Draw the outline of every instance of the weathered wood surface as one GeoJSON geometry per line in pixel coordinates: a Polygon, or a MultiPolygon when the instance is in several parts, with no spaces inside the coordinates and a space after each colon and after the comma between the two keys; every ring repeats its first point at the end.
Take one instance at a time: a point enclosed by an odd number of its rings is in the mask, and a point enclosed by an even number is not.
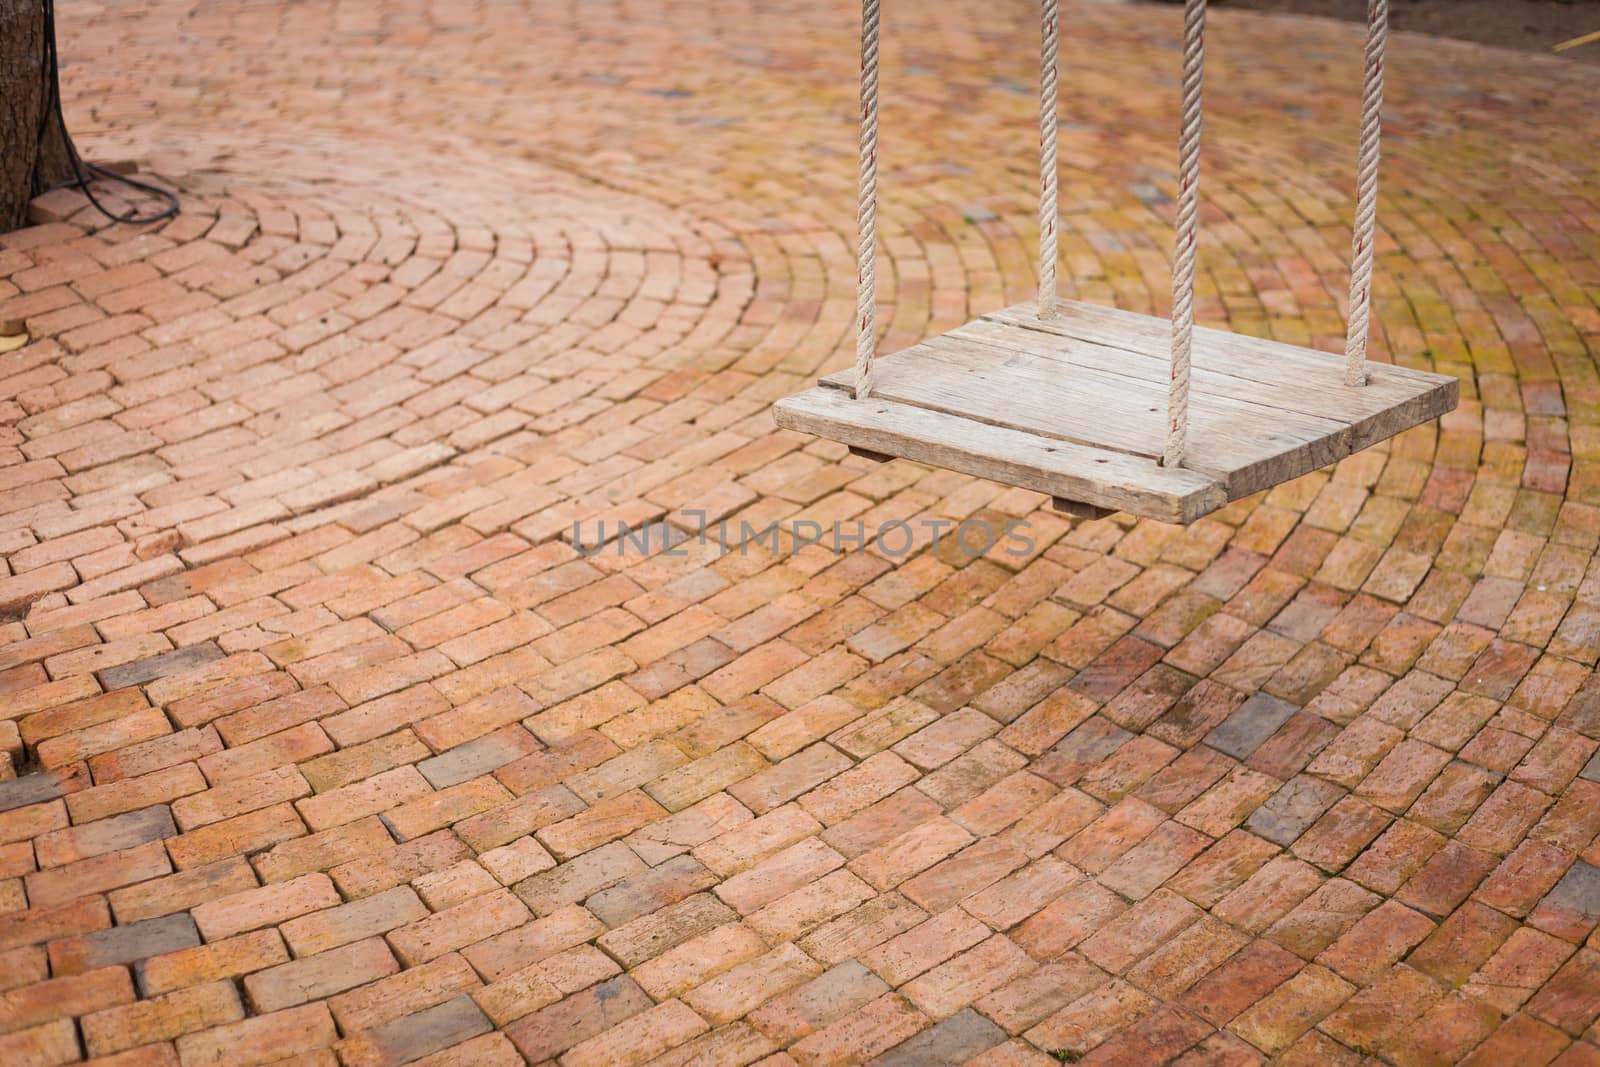
{"type": "MultiPolygon", "coordinates": [[[[1343,384],[1343,355],[1210,328],[1196,328],[1191,362],[1193,387],[1202,392],[1213,392],[1350,424],[1355,451],[1400,432],[1390,427],[1411,417],[1401,430],[1439,416],[1457,406],[1460,384],[1448,375],[1368,361],[1368,384],[1354,389],[1343,384]]],[[[1047,333],[1141,358],[1122,361],[1123,372],[1166,384],[1169,366],[1170,324],[1164,319],[1076,301],[1062,301],[1053,317],[1040,321],[1030,305],[1017,305],[985,316],[956,330],[955,335],[975,330],[977,336],[1011,336],[1013,344],[1025,347],[1031,343],[1026,333],[1047,333]],[[983,331],[989,323],[999,327],[1001,332],[983,331]]]]}
{"type": "Polygon", "coordinates": [[[1144,459],[1102,449],[1089,448],[1020,431],[959,418],[876,397],[860,403],[841,390],[817,387],[779,401],[773,411],[779,426],[811,433],[869,452],[892,455],[1111,510],[1129,511],[1170,522],[1188,522],[1226,503],[1222,488],[1212,479],[1196,471],[1162,468],[1144,459]]]}
{"type": "MultiPolygon", "coordinates": [[[[1086,446],[1113,450],[1151,462],[1160,455],[1166,427],[1166,383],[1144,380],[1091,367],[1075,359],[1059,360],[1051,353],[1003,348],[945,335],[879,362],[874,396],[938,412],[1086,446]]],[[[1185,465],[1245,494],[1270,484],[1283,456],[1290,456],[1314,469],[1349,454],[1346,424],[1293,413],[1280,417],[1274,410],[1197,390],[1191,394],[1191,427],[1185,465]]]]}
{"type": "MultiPolygon", "coordinates": [[[[879,361],[873,400],[925,411],[947,424],[941,432],[969,453],[975,427],[989,427],[1116,454],[1141,464],[1132,476],[1143,490],[1154,490],[1137,472],[1156,470],[1166,431],[1168,325],[1165,320],[1069,301],[1051,319],[1040,321],[1028,305],[1003,310],[879,361]]],[[[1342,383],[1342,359],[1332,354],[1208,329],[1196,334],[1188,453],[1183,467],[1215,480],[1227,499],[1236,499],[1316,469],[1453,409],[1459,387],[1454,377],[1373,363],[1369,385],[1352,389],[1342,383]]],[[[821,387],[845,397],[853,396],[853,371],[823,377],[821,387]]],[[[868,450],[912,457],[897,443],[868,450]]]]}

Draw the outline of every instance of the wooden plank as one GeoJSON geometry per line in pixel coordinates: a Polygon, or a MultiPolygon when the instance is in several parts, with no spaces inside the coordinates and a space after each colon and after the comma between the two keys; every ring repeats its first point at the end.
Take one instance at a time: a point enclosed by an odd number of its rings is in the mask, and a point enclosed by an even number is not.
{"type": "MultiPolygon", "coordinates": [[[[1195,327],[1191,364],[1237,377],[1269,384],[1310,376],[1329,379],[1343,388],[1343,355],[1213,328],[1195,327]]],[[[1078,301],[1057,301],[1058,313],[1043,321],[1038,318],[1032,304],[1015,305],[981,317],[985,320],[1092,341],[1168,363],[1170,348],[1170,323],[1166,319],[1078,301]]],[[[1390,398],[1390,386],[1426,388],[1443,383],[1449,376],[1388,364],[1368,363],[1373,379],[1363,390],[1390,398]]],[[[1326,408],[1321,412],[1337,417],[1338,411],[1326,408]]]]}
{"type": "MultiPolygon", "coordinates": [[[[1241,376],[1226,365],[1227,357],[1213,352],[1191,364],[1191,391],[1229,397],[1250,403],[1352,425],[1455,380],[1444,375],[1431,375],[1426,383],[1375,372],[1369,385],[1353,389],[1343,384],[1343,360],[1319,353],[1307,364],[1279,364],[1276,376],[1241,376]]],[[[1063,364],[1080,364],[1158,384],[1164,392],[1170,371],[1169,354],[1162,339],[1159,347],[1141,350],[1053,330],[1040,330],[987,317],[967,324],[945,336],[968,338],[1001,347],[1039,354],[1063,364]]]]}
{"type": "MultiPolygon", "coordinates": [[[[1216,365],[1230,362],[1231,354],[1218,352],[1219,338],[1260,341],[1208,329],[1207,353],[1192,364],[1191,403],[1194,412],[1197,397],[1223,396],[1236,401],[1348,424],[1348,447],[1353,453],[1456,408],[1460,383],[1452,376],[1370,363],[1368,385],[1358,387],[1345,386],[1343,358],[1276,342],[1264,342],[1274,351],[1274,361],[1267,368],[1252,367],[1252,377],[1242,378],[1216,365]]],[[[1080,364],[1154,383],[1160,392],[1163,411],[1170,363],[1167,349],[1147,353],[1048,331],[1049,343],[1038,345],[1042,331],[992,319],[979,319],[945,336],[970,338],[1056,361],[1065,373],[1080,364]]],[[[1118,311],[1121,316],[1142,319],[1163,326],[1165,321],[1118,311]]],[[[1166,344],[1165,336],[1146,333],[1145,337],[1166,344]]],[[[1192,424],[1190,441],[1193,446],[1196,431],[1192,424]]]]}
{"type": "MultiPolygon", "coordinates": [[[[1459,382],[1453,376],[1368,361],[1368,384],[1356,388],[1343,384],[1344,363],[1341,355],[1218,329],[1196,327],[1192,357],[1192,387],[1202,392],[1222,392],[1239,397],[1253,394],[1277,407],[1322,415],[1350,424],[1349,449],[1353,453],[1454,410],[1459,403],[1459,382]]],[[[1014,305],[967,325],[972,328],[982,321],[1104,345],[1136,357],[1126,361],[1129,373],[1150,373],[1164,383],[1170,364],[1170,323],[1165,319],[1077,301],[1058,301],[1058,313],[1040,321],[1032,304],[1014,305]]],[[[1230,487],[1230,497],[1242,495],[1230,487]]]]}
{"type": "MultiPolygon", "coordinates": [[[[1161,453],[1165,430],[1166,387],[1073,364],[1069,372],[1054,362],[1034,355],[946,337],[936,338],[879,362],[874,396],[1069,443],[1125,453],[1151,463],[1161,453]]],[[[1349,454],[1348,427],[1334,421],[1278,411],[1224,397],[1193,397],[1189,446],[1184,466],[1220,481],[1233,498],[1283,481],[1286,468],[1300,473],[1325,466],[1349,454]]],[[[822,379],[829,387],[851,381],[847,374],[822,379]]]]}
{"type": "Polygon", "coordinates": [[[1197,470],[1162,468],[1150,460],[1082,446],[936,412],[878,397],[859,403],[840,389],[817,387],[779,401],[773,408],[778,425],[877,453],[888,454],[1111,510],[1123,510],[1168,522],[1189,523],[1227,502],[1222,486],[1197,470]]]}

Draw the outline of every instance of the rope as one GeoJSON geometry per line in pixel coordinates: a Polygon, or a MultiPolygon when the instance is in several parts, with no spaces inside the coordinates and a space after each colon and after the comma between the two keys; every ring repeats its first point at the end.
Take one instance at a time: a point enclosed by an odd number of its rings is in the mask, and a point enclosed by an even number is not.
{"type": "Polygon", "coordinates": [[[1357,203],[1352,242],[1352,267],[1350,289],[1350,310],[1346,341],[1346,386],[1360,386],[1366,383],[1365,363],[1370,317],[1370,290],[1374,253],[1374,241],[1381,135],[1381,115],[1384,81],[1384,54],[1388,33],[1388,0],[1369,0],[1369,27],[1365,53],[1366,63],[1358,161],[1357,203]]]}
{"type": "Polygon", "coordinates": [[[1058,0],[1041,0],[1041,67],[1039,121],[1041,150],[1040,167],[1040,260],[1037,314],[1042,319],[1053,314],[1057,292],[1056,275],[1057,260],[1058,186],[1057,144],[1058,127],[1057,114],[1059,29],[1058,0]]]}
{"type": "Polygon", "coordinates": [[[873,360],[875,345],[876,217],[877,159],[879,0],[862,0],[861,86],[860,91],[861,122],[858,187],[858,329],[856,363],[856,399],[865,399],[870,396],[873,380],[873,360]]]}
{"type": "Polygon", "coordinates": [[[1202,123],[1202,80],[1206,0],[1186,0],[1185,15],[1179,157],[1180,186],[1174,251],[1171,374],[1168,403],[1169,424],[1162,464],[1175,467],[1181,463],[1186,445],[1194,305],[1200,164],[1199,152],[1202,123]]]}

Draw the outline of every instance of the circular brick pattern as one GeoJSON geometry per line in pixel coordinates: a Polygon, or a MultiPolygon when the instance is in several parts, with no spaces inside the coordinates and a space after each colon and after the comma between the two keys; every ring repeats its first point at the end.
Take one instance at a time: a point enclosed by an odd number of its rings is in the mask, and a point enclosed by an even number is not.
{"type": "MultiPolygon", "coordinates": [[[[1595,87],[1565,65],[1400,34],[1392,43],[1374,353],[1461,378],[1463,405],[1447,419],[1181,529],[1127,518],[1069,523],[1033,495],[898,461],[879,466],[771,425],[769,403],[850,360],[855,12],[845,4],[198,5],[164,2],[62,13],[69,115],[96,159],[131,158],[184,193],[183,215],[161,227],[104,229],[72,192],[40,200],[42,225],[0,238],[0,320],[24,319],[34,342],[0,357],[0,744],[0,1062],[52,1064],[138,1049],[126,1063],[631,1063],[1090,1063],[1588,1063],[1600,1058],[1600,683],[1600,387],[1600,212],[1595,87]],[[933,527],[1023,522],[1030,549],[972,555],[933,527]],[[917,534],[910,553],[871,539],[892,522],[917,534]]],[[[886,12],[881,316],[890,350],[1033,292],[1033,8],[951,2],[886,12]]],[[[1341,337],[1361,29],[1220,11],[1212,15],[1200,319],[1332,350],[1341,337]]],[[[1157,314],[1166,303],[1177,11],[1073,4],[1063,29],[1063,291],[1157,314]]]]}

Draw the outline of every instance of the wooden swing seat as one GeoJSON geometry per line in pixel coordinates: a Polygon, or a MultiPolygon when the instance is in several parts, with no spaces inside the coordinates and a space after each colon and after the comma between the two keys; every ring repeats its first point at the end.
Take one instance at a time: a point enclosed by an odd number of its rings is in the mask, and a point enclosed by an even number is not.
{"type": "Polygon", "coordinates": [[[1165,441],[1171,324],[1165,319],[1060,299],[1051,318],[1040,320],[1032,304],[1009,307],[877,361],[872,395],[865,402],[854,399],[854,371],[840,371],[774,406],[777,425],[836,441],[873,458],[904,458],[1051,495],[1061,509],[1080,515],[1122,511],[1184,525],[1230,502],[1317,469],[1456,408],[1459,382],[1451,376],[1368,362],[1368,384],[1349,388],[1340,355],[1211,329],[1194,330],[1189,445],[1181,468],[1159,465],[1165,441]]]}

